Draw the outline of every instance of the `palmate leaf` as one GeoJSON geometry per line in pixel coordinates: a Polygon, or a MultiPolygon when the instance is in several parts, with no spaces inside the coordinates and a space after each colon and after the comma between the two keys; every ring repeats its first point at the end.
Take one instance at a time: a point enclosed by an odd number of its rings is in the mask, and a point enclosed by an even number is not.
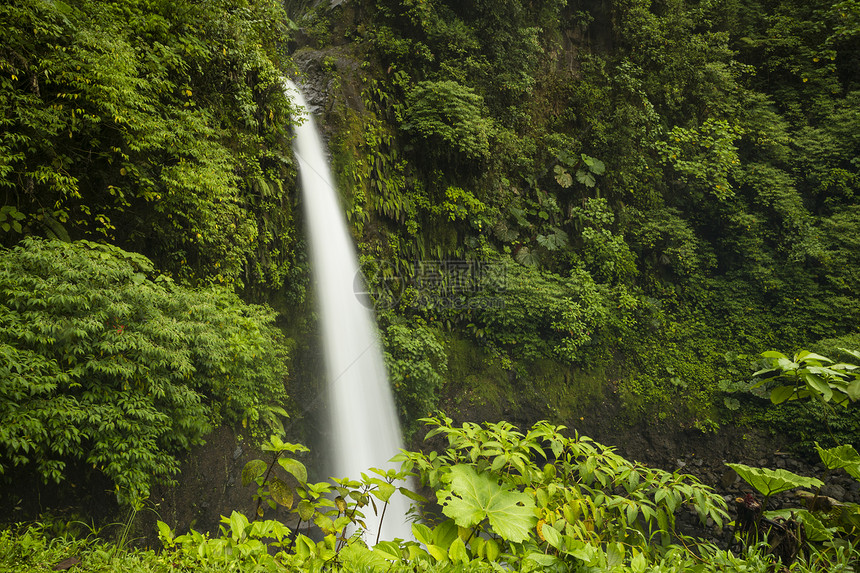
{"type": "Polygon", "coordinates": [[[509,486],[501,485],[490,473],[484,472],[479,474],[471,466],[461,464],[451,467],[450,489],[438,492],[437,496],[445,515],[453,519],[458,526],[470,528],[479,524],[487,518],[493,531],[504,539],[513,542],[520,542],[529,538],[529,531],[538,523],[534,513],[535,506],[533,501],[528,495],[512,490],[509,486]]]}
{"type": "Polygon", "coordinates": [[[832,469],[844,468],[848,474],[860,481],[860,455],[851,444],[847,444],[827,449],[823,449],[816,443],[815,447],[819,454],[822,461],[827,468],[832,469]]]}
{"type": "Polygon", "coordinates": [[[601,160],[593,158],[585,154],[581,154],[582,159],[585,164],[589,170],[593,173],[598,175],[602,175],[605,171],[605,164],[601,160]]]}
{"type": "Polygon", "coordinates": [[[737,474],[760,493],[766,497],[798,487],[821,487],[824,483],[818,479],[798,475],[783,469],[772,470],[765,468],[755,468],[740,464],[725,464],[735,470],[737,474]]]}
{"type": "Polygon", "coordinates": [[[581,169],[576,171],[576,179],[588,187],[594,187],[596,183],[596,180],[593,174],[587,171],[581,169]]]}
{"type": "Polygon", "coordinates": [[[525,246],[521,246],[515,255],[515,260],[519,263],[525,266],[536,266],[539,264],[539,260],[537,256],[533,253],[525,246]]]}
{"type": "Polygon", "coordinates": [[[569,172],[563,167],[559,165],[554,166],[555,177],[556,181],[564,188],[568,188],[572,185],[573,179],[569,172]]]}

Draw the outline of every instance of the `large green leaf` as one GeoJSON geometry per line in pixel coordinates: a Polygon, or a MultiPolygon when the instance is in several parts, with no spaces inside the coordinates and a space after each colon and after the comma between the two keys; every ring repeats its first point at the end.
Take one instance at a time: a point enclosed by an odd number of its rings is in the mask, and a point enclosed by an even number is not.
{"type": "Polygon", "coordinates": [[[833,393],[828,383],[819,376],[809,373],[803,373],[802,377],[809,389],[814,391],[822,397],[825,402],[830,401],[833,393]]]}
{"type": "Polygon", "coordinates": [[[454,541],[450,546],[448,550],[448,555],[452,562],[457,563],[467,563],[470,559],[466,546],[462,539],[458,537],[454,541]]]}
{"type": "Polygon", "coordinates": [[[593,158],[585,154],[581,155],[583,161],[591,172],[601,176],[605,171],[605,164],[601,160],[593,158]]]}
{"type": "Polygon", "coordinates": [[[860,359],[860,351],[840,347],[839,350],[848,354],[854,357],[855,358],[860,359]]]}
{"type": "Polygon", "coordinates": [[[857,401],[860,397],[860,377],[847,385],[845,392],[851,401],[857,401]]]}
{"type": "Polygon", "coordinates": [[[279,458],[278,462],[285,470],[293,475],[299,482],[303,483],[307,481],[307,470],[303,463],[291,458],[279,458]]]}
{"type": "Polygon", "coordinates": [[[252,482],[263,475],[267,468],[267,464],[262,460],[256,459],[248,462],[244,467],[241,474],[242,485],[247,486],[252,482]]]}
{"type": "Polygon", "coordinates": [[[791,398],[791,397],[795,392],[795,386],[779,386],[772,389],[770,396],[771,401],[775,404],[779,404],[791,398]]]}
{"type": "Polygon", "coordinates": [[[269,491],[274,501],[280,505],[290,509],[293,503],[293,490],[284,482],[277,478],[272,478],[269,483],[269,491]]]}
{"type": "Polygon", "coordinates": [[[735,470],[739,476],[763,495],[769,496],[798,487],[821,487],[824,483],[818,479],[798,475],[783,469],[772,470],[765,468],[755,468],[740,464],[725,464],[735,470]]]}
{"type": "Polygon", "coordinates": [[[582,183],[588,187],[594,187],[596,183],[596,180],[592,173],[588,173],[590,172],[581,169],[576,171],[576,177],[579,182],[582,183]]]}
{"type": "Polygon", "coordinates": [[[310,521],[313,516],[315,512],[315,508],[312,502],[305,500],[301,500],[298,504],[297,509],[298,515],[302,521],[310,521]]]}
{"type": "Polygon", "coordinates": [[[814,353],[808,351],[802,350],[796,354],[794,358],[796,362],[804,362],[813,360],[818,361],[831,363],[834,361],[827,357],[814,353]]]}
{"type": "Polygon", "coordinates": [[[450,489],[439,491],[437,496],[445,515],[452,518],[458,526],[471,528],[488,518],[490,526],[496,534],[511,542],[520,542],[528,539],[530,530],[538,523],[534,513],[535,506],[533,500],[527,495],[513,490],[508,486],[500,484],[491,474],[484,472],[479,474],[471,466],[462,464],[451,467],[450,489]]]}
{"type": "Polygon", "coordinates": [[[572,185],[573,179],[569,172],[563,167],[559,165],[554,166],[555,177],[556,181],[564,188],[568,188],[572,185]]]}
{"type": "Polygon", "coordinates": [[[830,469],[844,468],[848,474],[860,481],[860,455],[851,444],[847,444],[827,449],[823,449],[816,443],[816,448],[825,466],[830,469]]]}

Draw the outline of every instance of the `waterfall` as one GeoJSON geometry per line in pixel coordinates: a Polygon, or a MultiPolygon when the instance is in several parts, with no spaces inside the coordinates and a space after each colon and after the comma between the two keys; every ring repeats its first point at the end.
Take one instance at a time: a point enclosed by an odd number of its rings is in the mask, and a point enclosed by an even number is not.
{"type": "MultiPolygon", "coordinates": [[[[360,479],[362,472],[372,475],[368,468],[391,468],[387,461],[402,449],[401,434],[392,393],[388,381],[373,313],[361,303],[356,293],[363,291],[355,249],[340,206],[321,138],[308,110],[308,118],[295,129],[294,153],[298,161],[313,273],[320,317],[326,373],[331,439],[329,450],[331,476],[360,479]]],[[[406,518],[408,503],[402,494],[395,493],[391,498],[382,521],[380,540],[411,539],[411,530],[406,518]]],[[[375,544],[380,520],[369,504],[363,510],[368,531],[365,541],[370,545],[375,544]]],[[[285,91],[301,108],[308,109],[302,94],[292,82],[285,80],[285,91]]],[[[383,504],[375,499],[378,510],[382,512],[383,504]]]]}

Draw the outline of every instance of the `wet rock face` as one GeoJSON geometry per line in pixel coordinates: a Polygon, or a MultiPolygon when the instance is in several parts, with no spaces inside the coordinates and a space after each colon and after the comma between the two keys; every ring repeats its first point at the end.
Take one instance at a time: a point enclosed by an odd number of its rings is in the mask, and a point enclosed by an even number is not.
{"type": "MultiPolygon", "coordinates": [[[[218,533],[222,516],[229,516],[234,510],[253,517],[257,506],[253,496],[256,491],[256,484],[242,486],[241,472],[247,462],[253,459],[271,460],[272,452],[263,452],[253,446],[248,439],[240,437],[231,427],[220,427],[206,438],[206,444],[193,449],[182,462],[176,487],[160,486],[155,488],[143,511],[138,512],[135,525],[139,539],[145,545],[158,546],[156,520],[163,521],[178,534],[187,533],[191,528],[201,532],[218,533]]],[[[280,507],[275,510],[266,509],[266,518],[287,520],[288,516],[280,507]]]]}
{"type": "Polygon", "coordinates": [[[327,104],[334,87],[334,79],[325,73],[322,66],[324,57],[323,50],[301,49],[293,55],[293,59],[301,73],[296,82],[302,91],[310,110],[313,114],[318,115],[327,108],[327,104]]]}
{"type": "MultiPolygon", "coordinates": [[[[364,106],[360,95],[362,86],[360,62],[352,57],[344,47],[333,46],[322,49],[302,47],[293,54],[292,58],[300,72],[298,77],[294,79],[302,91],[312,113],[318,116],[324,116],[331,112],[336,103],[358,110],[363,110],[364,106]]],[[[328,122],[323,121],[319,124],[324,130],[328,122]]]]}
{"type": "Polygon", "coordinates": [[[148,504],[155,512],[142,512],[141,521],[138,528],[142,535],[149,535],[155,530],[155,520],[162,520],[180,533],[186,532],[192,527],[200,531],[217,531],[221,516],[229,516],[234,509],[249,515],[253,514],[254,508],[252,488],[241,486],[241,472],[244,464],[260,455],[238,439],[236,435],[230,428],[222,427],[207,436],[205,445],[195,448],[182,463],[177,485],[173,487],[160,486],[154,490],[148,504]]]}

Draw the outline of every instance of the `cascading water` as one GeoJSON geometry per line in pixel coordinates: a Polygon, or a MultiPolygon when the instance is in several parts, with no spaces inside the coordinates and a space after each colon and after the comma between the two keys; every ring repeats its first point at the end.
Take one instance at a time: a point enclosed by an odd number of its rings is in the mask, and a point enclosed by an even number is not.
{"type": "MultiPolygon", "coordinates": [[[[389,468],[387,461],[402,448],[400,428],[385,368],[373,314],[357,297],[356,281],[361,280],[354,246],[341,210],[320,136],[308,110],[308,117],[295,131],[294,152],[298,160],[309,238],[312,268],[318,300],[325,359],[332,442],[329,446],[332,476],[358,479],[372,467],[389,468]]],[[[371,505],[364,508],[368,545],[380,540],[409,539],[411,534],[406,518],[408,503],[402,495],[396,494],[391,497],[379,530],[381,516],[375,516],[371,505]]],[[[301,108],[308,109],[302,94],[292,82],[285,80],[285,91],[301,108]]],[[[384,507],[377,503],[380,513],[384,507]]]]}

